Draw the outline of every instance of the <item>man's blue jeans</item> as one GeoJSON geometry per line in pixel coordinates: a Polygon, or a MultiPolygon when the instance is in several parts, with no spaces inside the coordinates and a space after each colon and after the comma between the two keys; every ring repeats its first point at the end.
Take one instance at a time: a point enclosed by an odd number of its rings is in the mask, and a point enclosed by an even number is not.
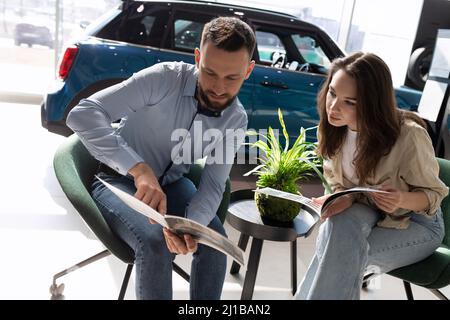
{"type": "MultiPolygon", "coordinates": [[[[151,224],[147,217],[130,208],[106,188],[102,183],[95,179],[93,183],[92,195],[111,229],[133,249],[135,253],[136,279],[136,295],[138,299],[172,299],[172,264],[176,254],[169,253],[162,231],[162,227],[158,224],[151,224]]],[[[220,299],[226,271],[226,257],[223,253],[199,243],[198,249],[193,255],[190,276],[190,299],[220,299]]],[[[184,177],[172,183],[162,187],[167,197],[167,213],[173,215],[184,216],[185,210],[196,190],[194,184],[188,179],[184,177]]],[[[132,195],[136,192],[134,181],[127,177],[117,176],[111,176],[101,173],[100,177],[111,184],[132,195]]],[[[221,234],[226,235],[220,219],[216,216],[208,226],[221,234]]]]}
{"type": "Polygon", "coordinates": [[[316,243],[316,251],[304,278],[294,298],[299,299],[359,299],[364,273],[368,271],[379,273],[385,273],[400,267],[417,262],[432,254],[441,243],[444,236],[444,226],[441,209],[432,217],[412,213],[410,220],[410,226],[406,229],[391,229],[375,226],[380,217],[377,211],[363,204],[356,203],[343,212],[328,219],[321,225],[316,243]]]}

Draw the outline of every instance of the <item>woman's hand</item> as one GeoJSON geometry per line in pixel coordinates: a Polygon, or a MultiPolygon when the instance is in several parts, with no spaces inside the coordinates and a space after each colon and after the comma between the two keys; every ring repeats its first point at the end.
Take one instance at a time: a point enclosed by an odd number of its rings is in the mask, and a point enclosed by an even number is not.
{"type": "Polygon", "coordinates": [[[379,209],[389,214],[394,212],[398,209],[401,208],[401,204],[404,202],[405,192],[399,190],[388,186],[384,186],[379,189],[386,192],[380,193],[374,192],[369,194],[371,198],[379,209]]]}
{"type": "MultiPolygon", "coordinates": [[[[340,197],[333,201],[322,214],[321,216],[321,220],[323,221],[332,216],[340,213],[351,206],[353,203],[354,199],[352,195],[348,194],[340,197]]],[[[326,195],[318,198],[312,198],[313,202],[317,203],[322,205],[324,202],[330,195],[326,195]]]]}
{"type": "Polygon", "coordinates": [[[317,198],[311,198],[312,201],[317,204],[322,205],[330,195],[331,194],[327,194],[317,198]]]}
{"type": "Polygon", "coordinates": [[[388,214],[392,214],[398,209],[404,209],[412,211],[417,212],[429,209],[430,205],[428,198],[425,192],[420,190],[414,191],[402,191],[397,189],[390,186],[384,186],[380,189],[387,192],[380,193],[371,193],[370,196],[378,208],[382,210],[388,214]]]}

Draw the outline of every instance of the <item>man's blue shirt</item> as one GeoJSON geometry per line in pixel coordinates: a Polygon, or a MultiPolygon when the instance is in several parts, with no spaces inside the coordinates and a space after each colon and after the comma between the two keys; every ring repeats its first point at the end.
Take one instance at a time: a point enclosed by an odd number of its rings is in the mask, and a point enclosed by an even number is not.
{"type": "Polygon", "coordinates": [[[243,107],[237,98],[222,113],[220,117],[209,117],[197,112],[197,101],[195,95],[197,83],[197,71],[194,65],[178,62],[164,62],[140,71],[125,81],[97,93],[81,101],[67,116],[67,125],[78,134],[83,143],[95,158],[124,175],[139,162],[145,162],[152,168],[156,176],[160,177],[173,159],[173,165],[164,177],[162,184],[167,184],[175,181],[189,171],[190,164],[199,159],[206,157],[206,163],[198,189],[187,209],[186,216],[205,225],[209,224],[218,209],[235,154],[244,140],[244,133],[247,127],[247,117],[243,107]],[[119,127],[114,129],[110,123],[121,119],[119,127]]]}

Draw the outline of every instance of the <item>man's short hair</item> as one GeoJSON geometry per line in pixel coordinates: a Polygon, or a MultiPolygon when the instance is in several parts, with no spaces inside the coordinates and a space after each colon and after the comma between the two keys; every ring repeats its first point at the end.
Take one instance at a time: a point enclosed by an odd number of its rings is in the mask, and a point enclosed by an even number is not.
{"type": "Polygon", "coordinates": [[[245,47],[249,54],[250,59],[252,58],[256,43],[255,34],[248,24],[235,17],[218,17],[205,24],[202,35],[201,46],[208,41],[214,44],[218,48],[231,52],[237,51],[244,47],[245,47]]]}

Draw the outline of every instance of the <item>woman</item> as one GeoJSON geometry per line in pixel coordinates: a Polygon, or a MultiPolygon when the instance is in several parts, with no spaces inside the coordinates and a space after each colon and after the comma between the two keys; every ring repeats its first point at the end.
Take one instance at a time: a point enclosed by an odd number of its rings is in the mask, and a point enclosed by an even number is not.
{"type": "MultiPolygon", "coordinates": [[[[354,186],[366,186],[379,188],[387,192],[356,196],[352,195],[341,196],[324,214],[317,241],[315,254],[295,297],[299,299],[359,299],[363,276],[367,272],[384,273],[397,268],[414,263],[427,257],[440,245],[444,235],[444,228],[440,203],[449,190],[438,177],[438,165],[434,155],[433,147],[422,120],[412,113],[399,110],[396,105],[391,75],[386,64],[374,54],[357,53],[333,62],[328,78],[318,96],[318,108],[320,116],[318,153],[324,158],[324,174],[334,192],[354,186]]],[[[314,200],[321,205],[328,194],[314,200]]]]}

